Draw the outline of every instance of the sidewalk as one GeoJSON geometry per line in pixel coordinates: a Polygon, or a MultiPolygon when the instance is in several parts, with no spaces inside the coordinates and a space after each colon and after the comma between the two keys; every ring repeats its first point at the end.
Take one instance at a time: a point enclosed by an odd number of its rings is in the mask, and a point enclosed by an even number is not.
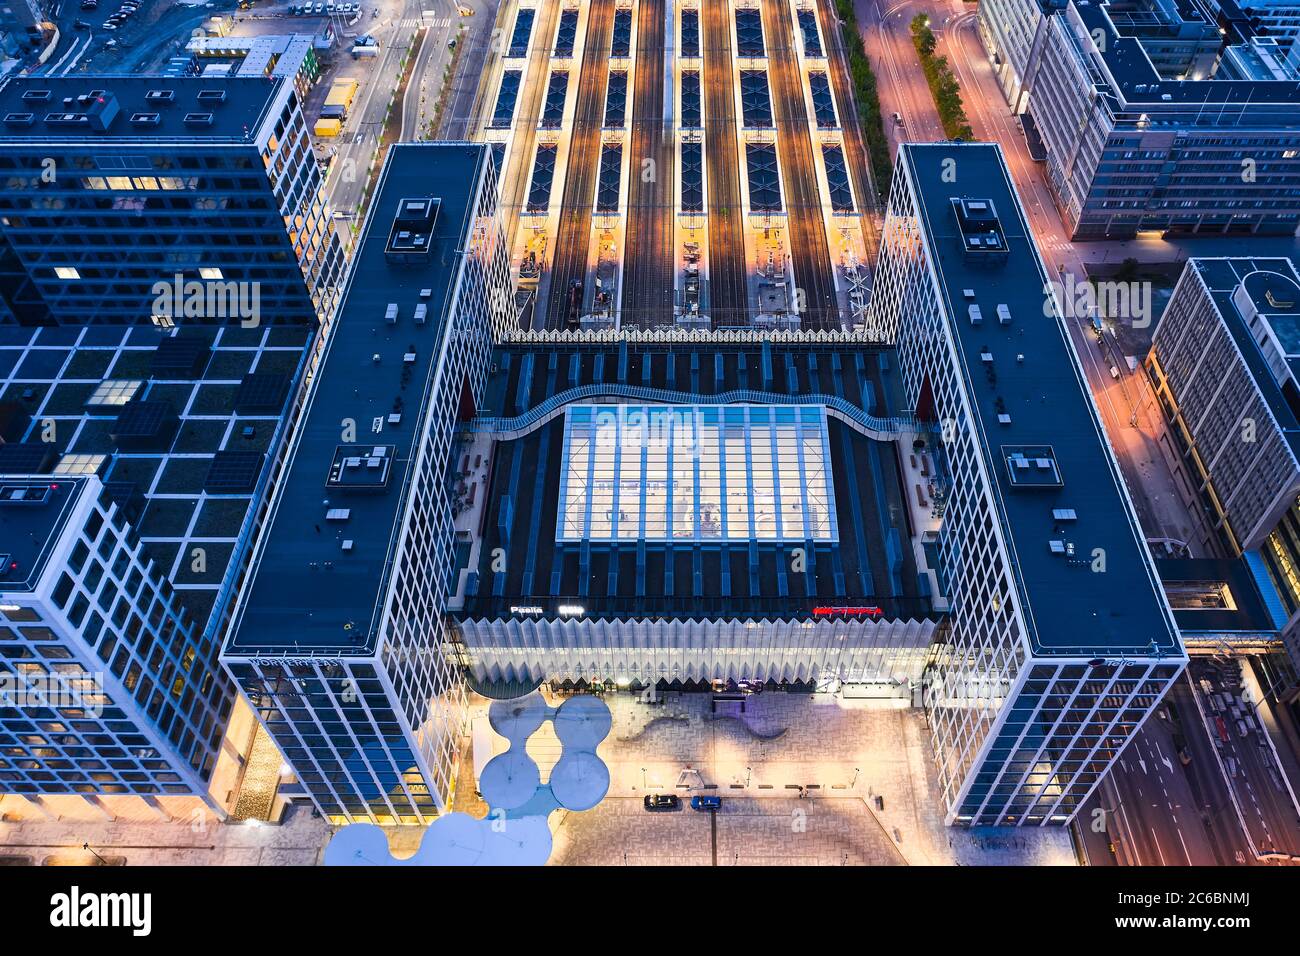
{"type": "MultiPolygon", "coordinates": [[[[715,713],[711,694],[673,693],[655,705],[627,693],[605,696],[613,717],[612,731],[597,751],[610,768],[611,784],[605,802],[588,812],[552,816],[557,845],[551,863],[664,863],[674,865],[709,865],[716,847],[717,862],[844,863],[874,865],[1073,865],[1075,861],[1067,830],[1034,828],[972,831],[946,828],[927,728],[921,713],[896,701],[840,701],[832,696],[766,692],[746,698],[743,713],[738,703],[719,703],[715,713]],[[642,798],[650,792],[673,792],[686,804],[695,794],[714,794],[724,799],[714,835],[705,815],[687,809],[654,815],[641,808],[642,798]],[[792,829],[792,814],[806,822],[806,830],[792,829]]],[[[551,762],[541,742],[529,746],[547,780],[551,762]]],[[[458,789],[472,791],[472,779],[461,778],[458,789]]]]}
{"type": "Polygon", "coordinates": [[[195,866],[232,865],[285,866],[316,865],[330,832],[326,823],[303,806],[289,808],[281,825],[264,824],[254,821],[221,823],[209,814],[196,813],[166,821],[148,813],[118,816],[115,820],[76,818],[45,819],[11,797],[0,801],[0,855],[33,865],[56,863],[67,865],[93,865],[104,861],[116,865],[172,865],[195,866]],[[93,851],[82,849],[87,843],[93,851]]]}

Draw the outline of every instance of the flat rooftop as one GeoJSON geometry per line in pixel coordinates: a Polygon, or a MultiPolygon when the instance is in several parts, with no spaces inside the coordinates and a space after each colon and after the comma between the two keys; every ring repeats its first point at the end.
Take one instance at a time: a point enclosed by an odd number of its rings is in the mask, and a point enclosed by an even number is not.
{"type": "Polygon", "coordinates": [[[1098,418],[1077,357],[1060,318],[1045,315],[1043,290],[1049,281],[1010,180],[1000,148],[995,144],[902,144],[898,155],[917,187],[921,215],[970,397],[988,472],[993,477],[1004,530],[1014,553],[1032,649],[1042,654],[1182,653],[1172,620],[1160,596],[1151,560],[1098,418]],[[969,234],[956,212],[961,199],[988,202],[997,218],[1006,252],[968,252],[969,234]],[[1104,554],[1105,573],[1091,570],[1097,554],[1104,554]],[[947,168],[958,170],[957,182],[944,181],[947,168]],[[970,320],[972,306],[982,313],[979,325],[970,320]]]}
{"type": "MultiPolygon", "coordinates": [[[[882,417],[898,407],[900,390],[889,349],[784,348],[778,345],[642,347],[622,345],[541,350],[510,346],[497,349],[481,416],[514,417],[568,390],[598,383],[661,389],[680,396],[678,403],[655,406],[670,410],[673,429],[692,416],[699,430],[699,469],[712,459],[713,423],[726,424],[725,509],[709,508],[712,482],[702,477],[672,481],[669,508],[654,508],[655,483],[642,480],[640,463],[622,462],[618,486],[629,503],[588,513],[586,534],[569,535],[560,524],[566,463],[575,460],[563,413],[524,437],[495,441],[485,462],[469,461],[459,480],[478,486],[461,494],[485,502],[472,534],[481,540],[475,561],[467,542],[461,542],[457,569],[469,572],[465,602],[454,614],[463,619],[562,616],[578,606],[587,620],[651,617],[810,620],[824,607],[878,608],[885,619],[918,619],[933,616],[919,575],[894,443],[874,440],[834,418],[825,418],[825,477],[791,490],[779,476],[779,495],[760,490],[772,473],[816,469],[823,416],[814,396],[833,395],[882,417]],[[801,537],[774,525],[768,503],[809,492],[809,507],[789,510],[791,522],[822,512],[814,490],[825,483],[827,521],[802,526],[801,537]],[[769,420],[788,435],[797,416],[808,423],[802,462],[768,431],[769,420]],[[786,404],[753,395],[743,403],[718,404],[709,397],[738,389],[808,400],[786,404]],[[754,438],[768,436],[780,467],[769,466],[755,449],[754,438]],[[650,530],[659,512],[671,509],[660,532],[650,530]],[[504,548],[505,568],[494,568],[493,551],[504,548]],[[622,530],[609,532],[615,510],[622,530]],[[744,492],[747,481],[759,486],[753,496],[744,492]]],[[[569,410],[596,416],[620,399],[602,399],[596,404],[569,404],[569,410]]],[[[685,449],[673,433],[674,456],[685,449]]],[[[623,410],[645,405],[629,398],[623,410]]]]}
{"type": "Polygon", "coordinates": [[[125,140],[195,140],[219,142],[251,142],[273,108],[282,83],[291,81],[280,77],[171,77],[140,75],[52,76],[13,77],[0,86],[0,137],[11,143],[125,140]]]}
{"type": "Polygon", "coordinates": [[[11,595],[30,593],[36,589],[67,525],[87,480],[83,478],[34,479],[29,476],[0,475],[0,594],[11,595]]]}
{"type": "Polygon", "coordinates": [[[416,438],[422,427],[446,326],[452,288],[472,219],[474,190],[490,154],[485,145],[431,143],[395,145],[388,153],[323,360],[317,372],[297,443],[281,483],[272,517],[264,530],[241,614],[225,654],[368,653],[374,649],[395,544],[406,513],[416,438]],[[425,196],[441,200],[426,258],[393,262],[387,248],[390,231],[403,203],[425,196]],[[388,459],[383,488],[329,487],[341,444],[352,446],[363,470],[370,470],[369,459],[388,459]],[[355,442],[343,441],[343,429],[349,420],[355,423],[355,442]]]}
{"type": "MultiPolygon", "coordinates": [[[[1122,34],[1107,11],[1107,3],[1096,0],[1077,0],[1072,5],[1094,40],[1108,71],[1116,83],[1113,89],[1107,84],[1098,84],[1106,91],[1118,94],[1130,109],[1146,104],[1157,108],[1165,104],[1251,104],[1251,117],[1272,103],[1279,109],[1270,121],[1286,125],[1290,122],[1282,110],[1292,110],[1300,97],[1300,81],[1228,80],[1224,79],[1182,80],[1162,79],[1144,48],[1142,38],[1122,34]]],[[[1233,114],[1232,122],[1242,122],[1247,117],[1233,114]]],[[[1151,41],[1157,45],[1162,38],[1156,38],[1151,41]]]]}
{"type": "Polygon", "coordinates": [[[1158,571],[1180,631],[1187,635],[1247,633],[1252,634],[1274,632],[1276,628],[1244,559],[1226,559],[1167,558],[1157,560],[1158,571]]]}
{"type": "Polygon", "coordinates": [[[284,326],[244,329],[236,325],[183,328],[173,337],[150,325],[0,327],[0,406],[20,410],[23,429],[0,447],[0,473],[38,473],[56,480],[93,473],[104,482],[104,494],[119,506],[196,622],[208,621],[229,566],[242,555],[241,529],[258,494],[258,483],[281,433],[283,411],[302,374],[314,329],[284,326]],[[136,441],[125,437],[120,418],[129,406],[143,403],[163,410],[156,433],[137,427],[149,423],[137,417],[136,441]],[[52,424],[55,442],[41,441],[47,424],[52,424]],[[194,562],[194,548],[203,548],[204,561],[194,562]]]}
{"type": "Polygon", "coordinates": [[[1300,407],[1300,380],[1300,277],[1293,262],[1285,258],[1238,257],[1234,258],[1191,258],[1188,266],[1200,276],[1284,437],[1295,455],[1300,459],[1300,422],[1297,412],[1300,407]],[[1267,323],[1282,350],[1291,377],[1279,382],[1262,351],[1260,345],[1238,305],[1238,296],[1267,323]]]}

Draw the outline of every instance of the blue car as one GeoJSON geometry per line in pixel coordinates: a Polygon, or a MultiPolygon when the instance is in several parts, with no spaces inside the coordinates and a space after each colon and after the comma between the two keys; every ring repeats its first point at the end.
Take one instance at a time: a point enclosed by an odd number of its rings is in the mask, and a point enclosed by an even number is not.
{"type": "Polygon", "coordinates": [[[716,811],[720,810],[722,801],[720,796],[712,795],[696,795],[691,798],[690,804],[692,809],[698,811],[716,811]]]}

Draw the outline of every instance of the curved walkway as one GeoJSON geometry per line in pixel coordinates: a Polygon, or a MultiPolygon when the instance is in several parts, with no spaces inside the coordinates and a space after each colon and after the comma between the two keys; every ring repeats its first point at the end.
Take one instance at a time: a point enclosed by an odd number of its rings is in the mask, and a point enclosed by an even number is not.
{"type": "Polygon", "coordinates": [[[873,415],[839,396],[818,393],[793,395],[752,390],[735,390],[709,395],[616,383],[602,383],[576,387],[557,393],[523,414],[510,418],[488,417],[475,419],[471,426],[475,431],[488,433],[496,440],[514,440],[532,433],[558,416],[571,404],[609,398],[627,399],[656,404],[732,404],[785,405],[823,405],[830,417],[835,418],[869,438],[882,441],[892,441],[917,431],[915,420],[910,416],[882,417],[873,415]]]}

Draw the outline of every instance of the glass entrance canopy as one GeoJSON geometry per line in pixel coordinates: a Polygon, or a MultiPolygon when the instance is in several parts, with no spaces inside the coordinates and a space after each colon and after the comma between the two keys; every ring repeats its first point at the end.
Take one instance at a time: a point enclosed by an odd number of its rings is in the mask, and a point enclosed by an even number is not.
{"type": "Polygon", "coordinates": [[[595,404],[570,406],[566,411],[557,533],[558,542],[637,540],[654,541],[837,541],[825,409],[821,406],[707,405],[693,406],[595,404]]]}

